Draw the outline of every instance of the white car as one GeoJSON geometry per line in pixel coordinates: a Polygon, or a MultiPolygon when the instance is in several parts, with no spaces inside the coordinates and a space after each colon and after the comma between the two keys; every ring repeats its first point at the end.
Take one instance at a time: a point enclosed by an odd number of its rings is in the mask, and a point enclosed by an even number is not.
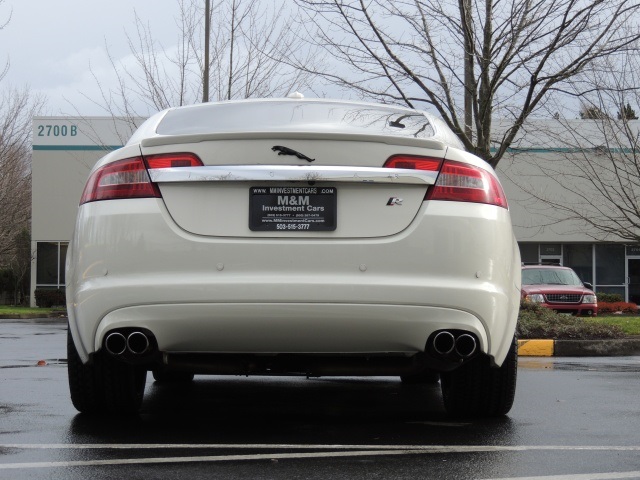
{"type": "Polygon", "coordinates": [[[318,99],[289,98],[211,103],[165,110],[147,120],[124,147],[105,156],[94,167],[82,196],[75,232],[68,250],[66,284],[69,317],[68,366],[72,402],[80,412],[134,413],[141,407],[148,370],[159,381],[191,381],[194,374],[335,376],[346,375],[398,376],[408,383],[441,381],[445,408],[452,415],[487,416],[505,415],[512,406],[516,384],[517,348],[514,336],[520,300],[520,258],[504,193],[493,170],[482,160],[465,152],[453,133],[440,121],[426,113],[394,106],[318,99]]]}

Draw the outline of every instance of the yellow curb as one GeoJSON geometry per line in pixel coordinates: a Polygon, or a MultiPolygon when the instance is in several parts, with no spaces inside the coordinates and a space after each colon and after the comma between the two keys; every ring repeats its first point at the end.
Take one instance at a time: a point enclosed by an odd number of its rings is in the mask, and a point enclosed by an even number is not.
{"type": "Polygon", "coordinates": [[[521,356],[554,356],[554,340],[518,340],[518,354],[521,356]]]}

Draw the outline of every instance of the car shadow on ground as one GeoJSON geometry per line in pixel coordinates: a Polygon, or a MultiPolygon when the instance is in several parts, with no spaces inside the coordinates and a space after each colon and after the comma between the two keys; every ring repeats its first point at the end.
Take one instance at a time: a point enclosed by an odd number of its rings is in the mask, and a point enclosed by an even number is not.
{"type": "Polygon", "coordinates": [[[229,443],[233,444],[262,443],[344,444],[395,443],[422,443],[460,442],[464,437],[473,438],[479,435],[504,439],[510,436],[512,425],[508,417],[480,420],[458,420],[449,418],[443,408],[439,384],[423,385],[403,385],[399,378],[389,377],[379,378],[351,377],[347,378],[219,377],[197,376],[194,382],[183,384],[165,384],[148,380],[144,401],[140,414],[132,417],[113,418],[78,414],[72,421],[70,435],[76,443],[229,443]]]}

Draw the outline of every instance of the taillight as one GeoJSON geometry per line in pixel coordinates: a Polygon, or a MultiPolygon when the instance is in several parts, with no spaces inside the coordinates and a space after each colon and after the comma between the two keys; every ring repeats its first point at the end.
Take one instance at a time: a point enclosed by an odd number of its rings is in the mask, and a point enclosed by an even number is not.
{"type": "Polygon", "coordinates": [[[442,159],[437,158],[413,156],[409,155],[396,155],[391,157],[385,162],[384,167],[389,168],[415,169],[419,170],[438,171],[442,162],[442,159]]]}
{"type": "Polygon", "coordinates": [[[92,174],[88,181],[81,198],[80,204],[94,201],[115,199],[160,197],[160,193],[156,185],[151,182],[144,163],[142,157],[134,157],[107,164],[92,174]]]}
{"type": "Polygon", "coordinates": [[[199,157],[197,155],[190,153],[176,153],[174,154],[162,154],[145,156],[145,160],[150,169],[163,168],[186,167],[193,167],[202,166],[203,164],[199,157]]]}
{"type": "Polygon", "coordinates": [[[162,168],[203,166],[202,162],[197,155],[190,153],[171,153],[146,156],[145,158],[136,157],[118,161],[106,165],[92,174],[88,181],[82,196],[80,204],[94,201],[130,198],[146,198],[161,197],[158,187],[151,181],[147,172],[147,166],[153,169],[162,168]]]}
{"type": "Polygon", "coordinates": [[[454,161],[445,161],[443,165],[435,185],[427,192],[426,200],[439,200],[482,203],[508,208],[505,194],[496,177],[488,171],[476,166],[454,161]]]}
{"type": "Polygon", "coordinates": [[[407,155],[396,155],[391,157],[385,162],[384,167],[389,168],[398,168],[434,171],[440,171],[435,185],[429,188],[425,200],[438,200],[483,203],[508,208],[505,194],[498,180],[490,172],[479,167],[460,162],[436,158],[407,155]]]}

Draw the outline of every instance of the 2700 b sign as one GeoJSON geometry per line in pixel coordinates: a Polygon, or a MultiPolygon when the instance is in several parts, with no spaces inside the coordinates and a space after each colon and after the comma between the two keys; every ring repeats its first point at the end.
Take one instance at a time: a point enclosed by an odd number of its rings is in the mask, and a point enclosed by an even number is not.
{"type": "Polygon", "coordinates": [[[332,231],[336,229],[337,192],[335,187],[250,187],[250,198],[249,226],[252,231],[332,231]]]}

